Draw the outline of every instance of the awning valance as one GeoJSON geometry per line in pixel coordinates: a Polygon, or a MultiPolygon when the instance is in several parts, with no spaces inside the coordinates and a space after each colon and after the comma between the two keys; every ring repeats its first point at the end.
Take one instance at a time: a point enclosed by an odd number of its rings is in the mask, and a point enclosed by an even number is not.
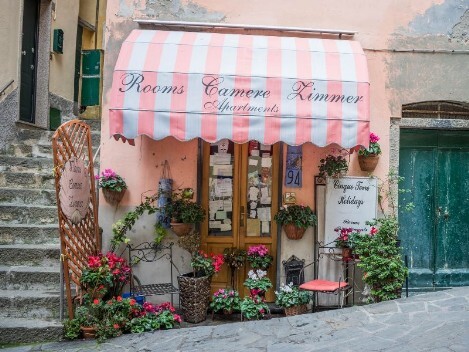
{"type": "Polygon", "coordinates": [[[149,30],[133,30],[123,44],[114,70],[110,104],[110,134],[132,139],[143,134],[157,140],[171,136],[183,141],[199,137],[211,143],[226,138],[238,143],[256,140],[267,145],[280,141],[293,145],[311,142],[319,146],[335,143],[347,148],[359,145],[368,145],[369,131],[369,83],[366,58],[357,41],[248,35],[149,30]]]}

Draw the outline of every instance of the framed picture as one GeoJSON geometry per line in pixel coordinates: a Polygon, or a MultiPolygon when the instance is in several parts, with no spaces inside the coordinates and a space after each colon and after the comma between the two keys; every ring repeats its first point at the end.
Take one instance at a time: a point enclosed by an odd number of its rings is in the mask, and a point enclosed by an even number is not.
{"type": "Polygon", "coordinates": [[[284,198],[283,200],[284,204],[296,204],[296,193],[294,192],[287,192],[284,194],[284,198]]]}

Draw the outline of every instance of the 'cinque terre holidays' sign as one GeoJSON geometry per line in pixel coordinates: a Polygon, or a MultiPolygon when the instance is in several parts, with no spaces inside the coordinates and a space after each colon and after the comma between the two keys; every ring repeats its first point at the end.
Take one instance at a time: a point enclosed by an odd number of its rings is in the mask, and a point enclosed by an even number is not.
{"type": "Polygon", "coordinates": [[[337,238],[337,233],[333,230],[338,227],[347,228],[351,228],[355,231],[369,231],[369,227],[366,222],[375,219],[377,212],[377,199],[378,187],[376,178],[360,177],[344,177],[340,178],[328,178],[326,183],[325,234],[326,245],[337,238]]]}
{"type": "Polygon", "coordinates": [[[65,216],[74,224],[78,224],[87,214],[89,210],[90,192],[90,188],[89,173],[83,160],[74,157],[65,163],[63,172],[60,181],[60,188],[59,197],[61,209],[65,216]]]}

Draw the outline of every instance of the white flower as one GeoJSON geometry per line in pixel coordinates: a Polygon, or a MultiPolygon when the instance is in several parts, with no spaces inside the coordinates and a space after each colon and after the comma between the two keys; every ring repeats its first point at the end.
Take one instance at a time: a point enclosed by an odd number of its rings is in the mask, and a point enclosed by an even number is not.
{"type": "Polygon", "coordinates": [[[257,279],[257,276],[253,270],[250,270],[248,273],[249,278],[255,280],[257,279]]]}
{"type": "Polygon", "coordinates": [[[261,279],[267,275],[267,271],[264,271],[260,269],[259,269],[256,271],[258,279],[261,279]]]}

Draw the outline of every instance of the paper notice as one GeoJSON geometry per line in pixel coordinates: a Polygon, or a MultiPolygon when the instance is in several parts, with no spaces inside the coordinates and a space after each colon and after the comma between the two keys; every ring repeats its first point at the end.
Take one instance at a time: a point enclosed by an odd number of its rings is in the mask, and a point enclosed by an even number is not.
{"type": "Polygon", "coordinates": [[[215,185],[215,195],[218,197],[231,197],[232,195],[232,180],[228,178],[229,179],[217,179],[215,185]]]}
{"type": "Polygon", "coordinates": [[[221,221],[209,221],[209,228],[220,228],[221,224],[221,221]]]}
{"type": "Polygon", "coordinates": [[[227,199],[223,200],[223,210],[229,212],[227,211],[232,211],[232,199],[230,198],[231,199],[227,199]]]}
{"type": "Polygon", "coordinates": [[[257,219],[247,219],[247,224],[246,235],[252,237],[260,236],[260,221],[257,219]]]}
{"type": "Polygon", "coordinates": [[[222,222],[225,224],[232,224],[232,223],[231,219],[227,218],[229,219],[226,219],[222,222]]]}
{"type": "Polygon", "coordinates": [[[258,159],[256,158],[249,158],[249,165],[252,166],[258,166],[258,159]]]}
{"type": "Polygon", "coordinates": [[[218,211],[216,214],[216,219],[219,220],[223,220],[227,218],[227,213],[224,211],[218,211]]]}
{"type": "Polygon", "coordinates": [[[251,156],[259,156],[260,154],[259,155],[259,150],[252,150],[251,152],[251,156]]]}
{"type": "Polygon", "coordinates": [[[262,221],[261,224],[262,224],[261,227],[261,231],[263,234],[271,232],[270,231],[270,225],[269,227],[270,222],[266,221],[262,221]]]}
{"type": "Polygon", "coordinates": [[[260,146],[260,150],[265,151],[270,151],[270,147],[271,149],[270,145],[262,144],[260,146]]]}
{"type": "Polygon", "coordinates": [[[272,158],[270,157],[263,157],[261,160],[261,167],[271,168],[272,164],[272,158]]]}
{"type": "Polygon", "coordinates": [[[256,210],[250,210],[250,212],[249,217],[253,219],[257,218],[256,217],[256,210]]]}
{"type": "Polygon", "coordinates": [[[231,165],[231,154],[215,154],[210,156],[211,165],[231,165]],[[212,164],[212,160],[213,160],[213,164],[212,164]]]}
{"type": "Polygon", "coordinates": [[[219,210],[224,210],[224,201],[222,200],[212,200],[214,201],[209,201],[209,206],[210,212],[215,212],[219,210]]]}
{"type": "Polygon", "coordinates": [[[233,173],[233,169],[231,165],[214,165],[213,168],[213,176],[232,177],[233,173]]]}
{"type": "Polygon", "coordinates": [[[231,224],[221,224],[220,229],[222,231],[230,231],[231,229],[231,224]]]}
{"type": "Polygon", "coordinates": [[[265,207],[263,208],[257,208],[258,218],[259,220],[264,221],[270,221],[271,219],[271,211],[270,207],[265,207]]]}
{"type": "Polygon", "coordinates": [[[257,207],[257,205],[258,203],[254,201],[251,201],[250,204],[250,209],[256,209],[257,207]]]}
{"type": "Polygon", "coordinates": [[[252,201],[257,201],[258,198],[259,190],[257,187],[250,187],[249,192],[249,200],[252,201]]]}

